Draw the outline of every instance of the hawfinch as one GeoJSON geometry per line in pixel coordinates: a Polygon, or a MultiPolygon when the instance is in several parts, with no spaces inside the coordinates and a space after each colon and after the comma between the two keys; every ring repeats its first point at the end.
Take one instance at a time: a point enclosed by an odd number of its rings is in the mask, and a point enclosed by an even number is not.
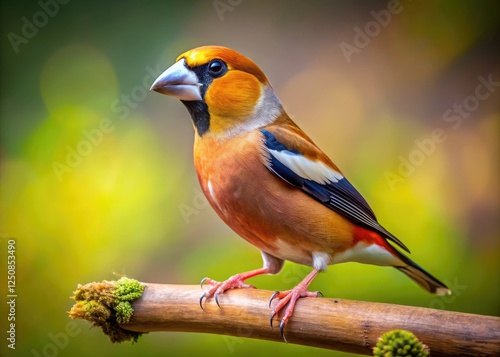
{"type": "Polygon", "coordinates": [[[302,297],[317,297],[319,292],[308,292],[308,287],[317,274],[331,264],[352,262],[395,267],[431,293],[443,295],[452,293],[447,287],[401,252],[398,248],[408,252],[408,248],[396,237],[379,224],[374,213],[367,202],[329,158],[288,116],[266,76],[253,61],[232,49],[216,46],[205,46],[190,50],[180,55],[175,63],[161,74],[154,82],[151,89],[157,92],[178,98],[185,106],[191,117],[195,132],[194,145],[194,162],[200,185],[210,204],[224,222],[240,236],[260,250],[263,260],[263,268],[237,274],[222,282],[206,278],[202,281],[210,285],[199,301],[214,297],[218,305],[217,296],[229,289],[253,287],[244,282],[249,278],[263,274],[277,274],[282,269],[285,260],[309,266],[313,269],[298,285],[287,291],[275,293],[270,300],[279,299],[271,313],[271,326],[276,313],[284,310],[279,330],[284,340],[283,330],[293,312],[296,301],[302,297]]]}

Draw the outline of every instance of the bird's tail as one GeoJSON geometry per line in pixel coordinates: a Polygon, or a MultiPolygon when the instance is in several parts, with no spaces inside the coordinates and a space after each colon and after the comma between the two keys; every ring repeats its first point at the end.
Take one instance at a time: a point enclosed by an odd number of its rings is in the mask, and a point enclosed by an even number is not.
{"type": "Polygon", "coordinates": [[[399,266],[395,266],[396,268],[404,273],[413,280],[419,285],[423,288],[431,293],[439,295],[449,295],[453,292],[444,284],[440,281],[434,277],[413,261],[409,258],[395,249],[394,249],[398,258],[406,265],[399,266]]]}

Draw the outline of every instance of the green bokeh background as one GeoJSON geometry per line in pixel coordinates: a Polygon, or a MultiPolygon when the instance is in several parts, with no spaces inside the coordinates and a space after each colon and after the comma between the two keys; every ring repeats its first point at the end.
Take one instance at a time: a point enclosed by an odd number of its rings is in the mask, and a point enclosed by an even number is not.
{"type": "MultiPolygon", "coordinates": [[[[209,356],[301,355],[342,356],[350,354],[250,339],[187,333],[155,333],[143,336],[137,344],[112,345],[102,333],[82,321],[72,322],[66,315],[72,303],[68,298],[78,283],[117,278],[122,273],[146,282],[195,284],[205,275],[219,280],[262,265],[258,251],[239,238],[222,223],[200,195],[192,164],[193,132],[188,114],[178,101],[147,90],[156,75],[172,64],[178,54],[199,45],[218,44],[231,47],[251,57],[265,71],[290,115],[340,167],[371,204],[381,222],[410,247],[414,259],[453,288],[454,296],[432,297],[396,270],[350,263],[334,266],[315,280],[311,288],[323,291],[325,296],[412,305],[500,316],[499,141],[500,92],[498,85],[470,111],[447,122],[443,116],[457,105],[473,103],[480,77],[500,82],[499,54],[500,16],[497,1],[401,1],[398,14],[392,14],[385,27],[369,25],[375,14],[389,7],[387,1],[218,1],[226,4],[226,12],[217,11],[213,1],[72,1],[55,6],[52,0],[51,15],[39,15],[43,8],[35,1],[2,1],[0,213],[1,356],[174,356],[198,354],[209,356]],[[6,254],[8,239],[16,239],[17,284],[16,351],[6,349],[6,254]],[[348,58],[342,52],[341,43],[353,44],[358,27],[363,32],[366,26],[373,35],[348,58]],[[418,154],[418,143],[428,142],[436,128],[442,130],[446,139],[427,147],[427,154],[418,154]],[[412,172],[400,172],[402,159],[415,162],[412,172]],[[51,336],[68,335],[65,344],[55,348],[51,336]],[[29,29],[27,22],[41,25],[29,29]]],[[[281,275],[258,277],[250,281],[262,289],[288,289],[310,270],[288,262],[281,275]]]]}

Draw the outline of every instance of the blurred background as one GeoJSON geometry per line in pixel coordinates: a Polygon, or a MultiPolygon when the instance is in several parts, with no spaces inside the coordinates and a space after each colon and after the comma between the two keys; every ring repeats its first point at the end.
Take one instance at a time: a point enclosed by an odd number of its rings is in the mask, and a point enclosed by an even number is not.
{"type": "MultiPolygon", "coordinates": [[[[154,333],[143,336],[137,344],[112,345],[102,333],[82,321],[71,322],[66,313],[73,303],[69,298],[78,283],[117,278],[121,273],[145,282],[196,284],[206,275],[218,280],[261,266],[260,253],[225,226],[200,194],[192,163],[193,131],[188,113],[180,102],[147,90],[153,81],[181,53],[199,45],[216,44],[231,47],[253,59],[266,73],[289,114],[337,164],[371,204],[380,222],[412,249],[412,258],[447,284],[455,293],[448,297],[432,297],[396,270],[351,263],[332,266],[315,280],[311,288],[331,297],[402,304],[500,316],[499,138],[500,112],[499,4],[495,1],[267,1],[231,0],[119,2],[43,0],[39,1],[1,1],[2,49],[1,53],[0,244],[2,293],[6,284],[7,240],[15,239],[17,259],[17,350],[7,350],[4,336],[1,355],[44,356],[144,356],[202,354],[209,356],[301,355],[346,356],[350,354],[250,339],[187,333],[154,333]],[[53,336],[68,335],[55,345],[53,336]]],[[[259,277],[249,281],[260,288],[274,290],[290,288],[308,273],[308,269],[288,262],[280,275],[259,277]]],[[[7,328],[5,294],[0,305],[2,331],[7,328]]]]}

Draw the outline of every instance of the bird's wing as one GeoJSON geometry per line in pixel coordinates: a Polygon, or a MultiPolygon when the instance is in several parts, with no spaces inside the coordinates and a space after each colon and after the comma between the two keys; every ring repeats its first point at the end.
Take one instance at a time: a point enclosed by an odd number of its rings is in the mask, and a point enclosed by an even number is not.
{"type": "Polygon", "coordinates": [[[324,153],[320,150],[297,128],[292,127],[286,128],[282,126],[272,126],[261,129],[266,159],[266,165],[269,170],[285,181],[308,194],[324,205],[330,208],[355,223],[375,231],[395,243],[408,252],[408,248],[397,238],[385,229],[378,223],[372,210],[366,201],[361,195],[324,153]]]}

